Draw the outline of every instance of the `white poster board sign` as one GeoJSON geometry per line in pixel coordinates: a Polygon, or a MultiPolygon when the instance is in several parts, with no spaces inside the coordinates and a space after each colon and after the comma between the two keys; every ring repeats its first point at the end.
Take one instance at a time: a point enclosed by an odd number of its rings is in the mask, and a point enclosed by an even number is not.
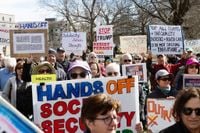
{"type": "Polygon", "coordinates": [[[183,50],[184,44],[184,40],[183,38],[181,26],[163,25],[149,25],[148,28],[148,42],[150,46],[151,52],[156,55],[161,54],[182,54],[184,49],[183,50]]]}
{"type": "Polygon", "coordinates": [[[136,63],[138,64],[123,65],[122,66],[122,75],[125,76],[125,75],[130,76],[138,76],[138,81],[141,82],[147,82],[147,74],[146,63],[136,63]]]}
{"type": "Polygon", "coordinates": [[[200,75],[198,74],[184,74],[183,77],[183,88],[192,87],[200,87],[200,75]]]}
{"type": "Polygon", "coordinates": [[[87,97],[99,93],[105,93],[110,95],[114,98],[120,100],[122,107],[121,111],[118,115],[121,117],[121,121],[117,130],[117,131],[121,132],[128,131],[135,132],[134,130],[135,124],[139,122],[139,104],[138,81],[137,77],[128,78],[126,77],[110,77],[106,78],[88,79],[77,80],[61,81],[45,83],[42,87],[40,84],[33,84],[32,88],[33,94],[34,119],[34,122],[41,127],[42,130],[50,133],[57,132],[61,132],[71,133],[73,132],[80,133],[84,131],[83,123],[80,121],[80,117],[82,101],[87,97]]]}
{"type": "Polygon", "coordinates": [[[113,43],[113,25],[100,25],[97,27],[96,34],[96,41],[99,42],[108,42],[113,43]]]}
{"type": "Polygon", "coordinates": [[[9,30],[8,29],[0,28],[0,45],[5,46],[6,45],[10,45],[10,41],[9,30]]]}
{"type": "Polygon", "coordinates": [[[200,39],[196,40],[185,40],[184,45],[185,43],[185,48],[192,48],[193,49],[193,53],[200,53],[200,39]]]}
{"type": "Polygon", "coordinates": [[[121,52],[124,53],[135,53],[139,54],[142,53],[146,53],[147,51],[147,39],[146,35],[139,35],[135,36],[120,36],[120,44],[121,52]]]}
{"type": "Polygon", "coordinates": [[[149,99],[148,97],[147,102],[147,121],[148,129],[150,129],[153,133],[157,133],[161,130],[174,124],[175,123],[174,119],[172,115],[172,110],[175,99],[149,99]]]}
{"type": "Polygon", "coordinates": [[[82,55],[83,51],[85,51],[87,47],[86,42],[86,33],[84,32],[65,32],[63,33],[62,34],[62,45],[66,52],[66,54],[69,54],[73,52],[76,55],[82,55]]]}

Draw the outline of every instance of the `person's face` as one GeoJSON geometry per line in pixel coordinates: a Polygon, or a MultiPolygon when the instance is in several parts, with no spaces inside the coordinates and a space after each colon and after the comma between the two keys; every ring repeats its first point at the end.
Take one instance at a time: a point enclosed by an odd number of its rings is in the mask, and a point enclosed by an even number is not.
{"type": "Polygon", "coordinates": [[[106,71],[106,76],[109,77],[115,77],[120,75],[118,71],[117,72],[114,68],[110,68],[110,69],[106,71]]]}
{"type": "Polygon", "coordinates": [[[95,55],[91,55],[89,58],[89,63],[92,62],[97,62],[97,57],[95,55]]]}
{"type": "Polygon", "coordinates": [[[157,62],[160,66],[161,65],[165,64],[166,60],[166,57],[162,56],[158,56],[160,57],[157,57],[157,62]]]}
{"type": "Polygon", "coordinates": [[[17,66],[16,69],[17,75],[20,76],[22,75],[23,70],[23,66],[17,66]]]}
{"type": "Polygon", "coordinates": [[[200,99],[198,98],[191,98],[187,103],[186,101],[185,107],[184,105],[185,111],[181,113],[181,117],[184,124],[190,131],[195,129],[199,129],[200,128],[200,99]],[[193,110],[191,114],[190,113],[190,109],[198,109],[195,114],[195,111],[193,110]],[[184,114],[184,112],[187,112],[188,115],[184,114]],[[199,115],[196,114],[197,113],[198,111],[198,113],[199,115]]]}
{"type": "Polygon", "coordinates": [[[59,51],[57,53],[57,60],[62,61],[65,59],[65,52],[59,51]]]}
{"type": "Polygon", "coordinates": [[[70,79],[83,79],[88,78],[88,74],[83,68],[79,67],[76,67],[72,69],[70,73],[70,79]]]}
{"type": "Polygon", "coordinates": [[[139,57],[134,57],[134,62],[137,63],[141,63],[142,59],[139,57]]]}
{"type": "Polygon", "coordinates": [[[122,60],[123,64],[132,64],[132,60],[131,57],[127,56],[124,56],[122,60]]]}
{"type": "Polygon", "coordinates": [[[117,126],[120,121],[120,119],[117,115],[116,111],[114,110],[112,110],[107,113],[108,114],[103,115],[99,115],[95,118],[97,119],[91,122],[90,120],[90,122],[88,121],[86,122],[91,132],[92,133],[116,133],[117,126]]]}
{"type": "Polygon", "coordinates": [[[193,65],[189,65],[188,68],[188,74],[198,74],[198,67],[200,67],[195,64],[191,64],[193,65]]]}
{"type": "Polygon", "coordinates": [[[90,66],[92,77],[95,77],[98,73],[98,69],[97,64],[91,64],[90,66]]]}
{"type": "Polygon", "coordinates": [[[51,74],[52,72],[52,70],[47,66],[42,66],[38,71],[39,74],[51,74]]]}
{"type": "Polygon", "coordinates": [[[56,56],[53,54],[48,54],[47,58],[47,62],[48,61],[51,63],[55,63],[56,61],[56,56]]]}
{"type": "Polygon", "coordinates": [[[168,87],[170,86],[171,80],[169,77],[162,77],[158,80],[157,81],[157,82],[159,86],[159,87],[163,88],[168,87]]]}

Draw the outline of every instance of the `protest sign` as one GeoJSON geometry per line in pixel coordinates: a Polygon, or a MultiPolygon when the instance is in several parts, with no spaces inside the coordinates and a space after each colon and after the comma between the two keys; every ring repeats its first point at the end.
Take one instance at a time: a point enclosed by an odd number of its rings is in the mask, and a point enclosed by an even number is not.
{"type": "Polygon", "coordinates": [[[10,45],[9,32],[9,30],[7,29],[0,28],[0,45],[6,46],[4,45],[10,45]]]}
{"type": "Polygon", "coordinates": [[[79,133],[84,131],[84,127],[82,122],[80,121],[80,117],[82,101],[89,96],[99,93],[105,93],[110,95],[114,98],[120,100],[122,107],[121,112],[117,115],[121,116],[121,121],[117,130],[120,133],[127,131],[131,133],[135,132],[135,124],[139,122],[139,104],[138,79],[134,76],[129,78],[125,77],[110,77],[104,78],[84,79],[64,81],[61,81],[45,83],[45,85],[33,84],[32,88],[33,98],[34,118],[34,122],[39,125],[44,132],[52,133],[53,132],[79,133]]]}
{"type": "Polygon", "coordinates": [[[42,131],[19,112],[10,104],[0,96],[0,132],[3,133],[42,133],[42,131]]]}
{"type": "Polygon", "coordinates": [[[198,74],[184,74],[183,77],[183,88],[192,87],[200,87],[200,75],[198,74]]]}
{"type": "Polygon", "coordinates": [[[45,29],[35,30],[37,29],[33,29],[29,30],[10,30],[10,34],[11,52],[11,56],[18,57],[30,57],[30,55],[34,56],[35,57],[45,56],[47,52],[47,30],[45,29]]]}
{"type": "Polygon", "coordinates": [[[146,63],[138,63],[136,64],[122,65],[122,75],[125,76],[125,75],[129,76],[131,75],[138,76],[138,81],[141,82],[147,82],[147,74],[146,63]]]}
{"type": "Polygon", "coordinates": [[[113,55],[113,44],[112,44],[108,42],[104,43],[106,42],[93,42],[93,52],[94,52],[98,55],[113,55]]]}
{"type": "Polygon", "coordinates": [[[16,28],[21,29],[48,29],[48,22],[46,21],[40,21],[36,22],[19,22],[16,24],[16,28]]]}
{"type": "Polygon", "coordinates": [[[96,34],[96,41],[99,42],[108,42],[113,43],[113,25],[100,25],[97,27],[96,34]]]}
{"type": "Polygon", "coordinates": [[[153,133],[157,133],[161,130],[174,124],[175,122],[175,121],[172,115],[172,111],[173,105],[175,100],[173,99],[149,99],[148,97],[147,102],[147,121],[148,129],[150,129],[153,133]]]}
{"type": "Polygon", "coordinates": [[[86,51],[87,46],[86,43],[86,33],[84,32],[65,32],[63,33],[62,34],[62,45],[66,52],[66,54],[70,55],[72,52],[76,55],[82,55],[83,51],[86,51]]]}
{"type": "Polygon", "coordinates": [[[56,74],[42,74],[34,75],[35,74],[31,75],[31,82],[34,83],[42,83],[56,81],[56,74]]]}
{"type": "Polygon", "coordinates": [[[149,25],[148,28],[148,47],[150,47],[151,52],[156,55],[161,54],[170,54],[168,55],[175,54],[182,54],[184,49],[184,40],[183,38],[181,26],[163,25],[149,25]]]}
{"type": "Polygon", "coordinates": [[[139,54],[143,52],[144,53],[148,52],[147,51],[147,39],[146,35],[138,35],[136,36],[120,36],[120,44],[121,52],[124,53],[135,53],[139,54]]]}
{"type": "Polygon", "coordinates": [[[192,48],[193,49],[193,53],[200,53],[200,40],[199,39],[197,40],[186,40],[184,41],[185,47],[186,48],[192,48]]]}

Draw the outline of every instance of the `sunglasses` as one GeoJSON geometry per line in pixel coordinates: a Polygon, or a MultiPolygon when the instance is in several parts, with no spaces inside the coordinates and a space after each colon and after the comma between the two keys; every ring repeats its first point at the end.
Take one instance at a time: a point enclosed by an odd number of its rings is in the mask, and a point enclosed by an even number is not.
{"type": "Polygon", "coordinates": [[[90,58],[97,58],[95,56],[91,56],[90,58]]]}
{"type": "Polygon", "coordinates": [[[113,76],[111,75],[117,76],[118,74],[118,72],[108,72],[107,75],[109,76],[113,76]]]}
{"type": "Polygon", "coordinates": [[[194,68],[198,69],[198,66],[196,65],[189,65],[188,68],[194,69],[194,68]]]}
{"type": "Polygon", "coordinates": [[[141,58],[134,58],[134,60],[141,60],[141,58]]]}
{"type": "Polygon", "coordinates": [[[128,59],[127,61],[125,58],[124,62],[131,62],[133,60],[128,59]]]}
{"type": "Polygon", "coordinates": [[[53,72],[49,69],[41,69],[37,72],[41,74],[46,73],[51,73],[53,72]]]}
{"type": "Polygon", "coordinates": [[[15,69],[23,69],[23,67],[18,67],[15,69]]]}
{"type": "Polygon", "coordinates": [[[72,79],[77,79],[78,75],[82,78],[85,78],[87,74],[86,72],[82,72],[80,73],[71,73],[71,75],[70,75],[72,79]]]}
{"type": "Polygon", "coordinates": [[[170,78],[160,78],[160,80],[165,81],[170,81],[170,78]]]}
{"type": "Polygon", "coordinates": [[[191,115],[194,110],[196,115],[196,116],[200,116],[200,108],[197,108],[193,109],[188,107],[184,107],[182,111],[183,114],[186,115],[191,115]]]}

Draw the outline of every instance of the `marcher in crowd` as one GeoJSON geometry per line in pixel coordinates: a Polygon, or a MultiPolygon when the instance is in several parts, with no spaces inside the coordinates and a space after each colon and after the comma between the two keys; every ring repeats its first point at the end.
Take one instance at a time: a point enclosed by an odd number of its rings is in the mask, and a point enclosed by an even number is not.
{"type": "Polygon", "coordinates": [[[3,90],[3,91],[2,95],[4,99],[5,99],[9,102],[15,107],[16,107],[17,91],[19,89],[23,82],[22,78],[23,66],[24,61],[23,63],[23,61],[19,61],[16,66],[15,69],[16,76],[14,76],[8,79],[8,80],[3,90]]]}
{"type": "Polygon", "coordinates": [[[120,75],[120,68],[119,64],[113,62],[113,63],[108,64],[106,67],[106,77],[119,77],[120,75]]]}
{"type": "Polygon", "coordinates": [[[6,57],[8,58],[4,58],[4,60],[5,68],[0,69],[0,92],[3,91],[4,88],[9,78],[13,77],[14,75],[15,77],[15,69],[16,63],[16,59],[14,58],[6,57]]]}
{"type": "Polygon", "coordinates": [[[200,133],[200,88],[185,88],[179,92],[177,96],[173,107],[173,111],[172,114],[175,119],[176,123],[175,124],[159,132],[162,133],[200,133]]]}
{"type": "Polygon", "coordinates": [[[92,78],[97,78],[101,77],[101,73],[100,69],[99,64],[95,62],[93,62],[89,63],[89,65],[91,70],[92,78]]]}
{"type": "Polygon", "coordinates": [[[68,71],[68,76],[70,80],[73,79],[78,79],[91,78],[91,70],[87,62],[85,61],[80,60],[76,60],[72,62],[70,62],[70,63],[68,71]]]}
{"type": "Polygon", "coordinates": [[[172,79],[173,79],[173,74],[170,74],[167,70],[163,69],[162,69],[158,71],[157,72],[155,76],[155,81],[156,79],[157,84],[155,88],[147,97],[148,98],[166,98],[171,97],[171,98],[176,96],[177,92],[176,89],[172,88],[170,84],[172,79]]]}
{"type": "Polygon", "coordinates": [[[182,67],[183,70],[182,70],[181,69],[179,74],[178,72],[175,79],[175,87],[177,90],[181,90],[183,85],[183,75],[186,74],[195,75],[200,73],[200,69],[199,67],[200,65],[197,59],[193,57],[192,57],[188,59],[186,63],[186,65],[183,69],[182,67]],[[182,71],[184,72],[182,73],[181,74],[181,70],[182,71]]]}
{"type": "Polygon", "coordinates": [[[69,64],[66,57],[66,53],[64,48],[63,47],[59,47],[58,49],[57,47],[56,61],[61,65],[62,65],[63,68],[66,74],[67,74],[67,70],[69,66],[69,64]]]}

